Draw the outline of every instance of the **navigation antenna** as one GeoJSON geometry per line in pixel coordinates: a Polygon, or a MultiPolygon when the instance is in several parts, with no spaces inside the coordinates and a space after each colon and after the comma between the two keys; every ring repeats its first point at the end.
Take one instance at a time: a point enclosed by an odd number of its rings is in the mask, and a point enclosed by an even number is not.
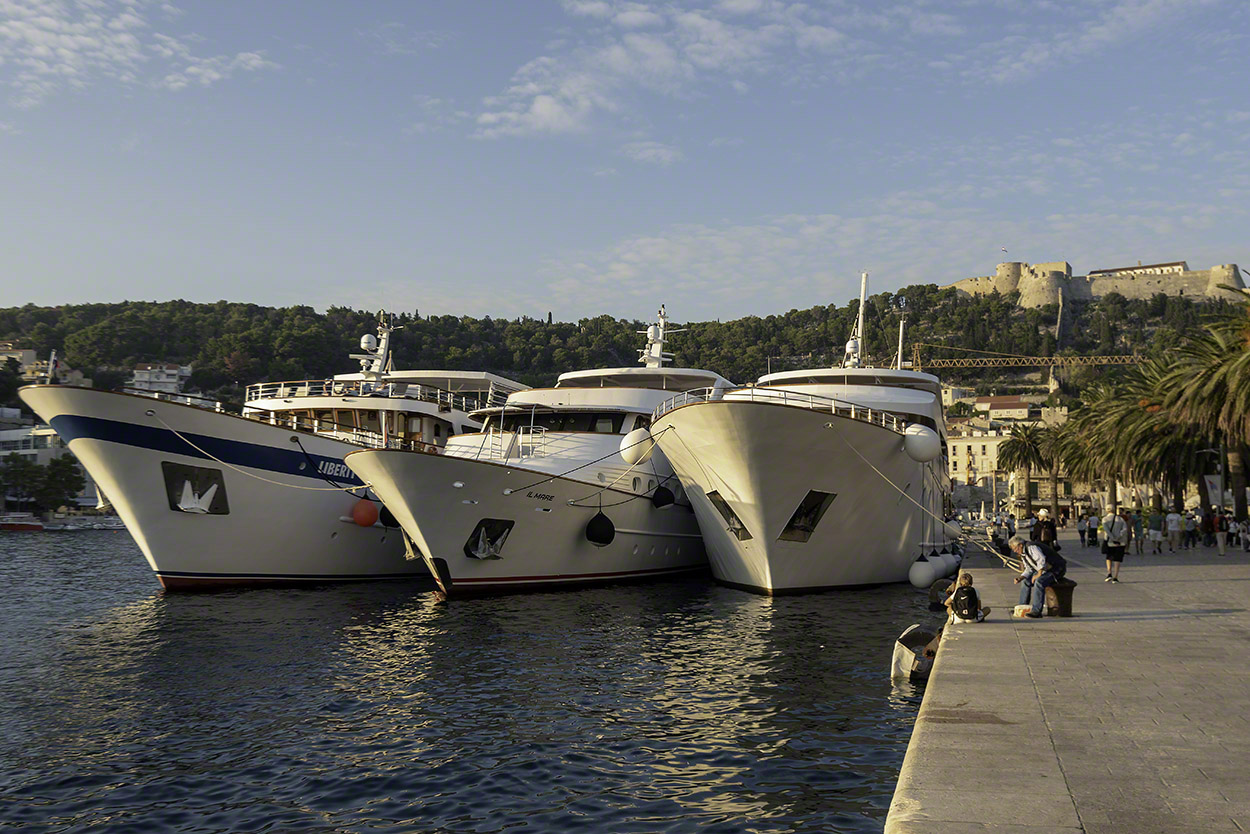
{"type": "Polygon", "coordinates": [[[395,330],[402,329],[402,326],[393,326],[393,316],[389,317],[381,310],[377,330],[378,335],[366,334],[360,338],[361,354],[351,354],[350,358],[359,360],[362,375],[366,381],[379,382],[390,369],[390,347],[391,335],[395,330]]]}
{"type": "Polygon", "coordinates": [[[673,358],[673,354],[664,352],[663,348],[666,342],[666,335],[685,332],[685,328],[671,330],[667,328],[668,319],[665,306],[662,304],[657,314],[658,323],[650,326],[644,331],[635,331],[647,336],[647,348],[639,350],[640,356],[639,362],[649,368],[663,368],[664,360],[673,358]]]}
{"type": "Polygon", "coordinates": [[[907,305],[907,299],[899,295],[896,300],[900,317],[898,347],[896,363],[896,369],[903,370],[904,354],[904,337],[906,318],[909,311],[907,305]]]}
{"type": "Polygon", "coordinates": [[[858,368],[862,366],[862,351],[864,320],[868,275],[866,271],[861,273],[861,291],[857,322],[854,330],[846,345],[844,358],[842,368],[858,368]]]}

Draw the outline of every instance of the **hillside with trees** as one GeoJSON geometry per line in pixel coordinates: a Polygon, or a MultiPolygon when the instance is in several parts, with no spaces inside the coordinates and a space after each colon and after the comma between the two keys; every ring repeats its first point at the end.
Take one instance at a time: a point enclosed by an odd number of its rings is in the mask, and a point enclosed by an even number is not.
{"type": "MultiPolygon", "coordinates": [[[[122,384],[136,362],[155,361],[194,365],[193,387],[235,400],[244,385],[259,381],[325,377],[355,369],[346,355],[357,349],[359,337],[375,328],[376,312],[333,307],[322,314],[307,306],[279,308],[222,301],[206,304],[178,301],[0,308],[0,338],[36,350],[41,358],[56,348],[64,361],[108,389],[122,384]]],[[[962,297],[954,290],[921,285],[871,296],[866,305],[867,349],[879,365],[890,361],[897,345],[898,311],[905,299],[908,312],[907,340],[989,352],[1026,355],[1134,353],[1161,355],[1182,342],[1184,334],[1229,306],[1224,302],[1200,302],[1160,294],[1149,300],[1129,300],[1117,295],[1066,309],[1061,348],[1055,338],[1057,308],[1021,309],[1013,296],[962,297]]],[[[551,384],[560,372],[582,368],[635,364],[646,323],[602,315],[573,322],[550,322],[548,317],[508,319],[444,315],[423,317],[414,311],[397,314],[394,353],[396,368],[486,369],[535,385],[551,384]]],[[[736,381],[749,381],[770,370],[838,363],[857,314],[858,298],[844,306],[824,305],[773,316],[687,323],[668,345],[678,364],[713,369],[736,381]]],[[[985,376],[944,372],[944,379],[985,381],[985,376]]],[[[959,351],[925,350],[927,356],[967,356],[959,351]]],[[[9,399],[13,381],[5,377],[0,386],[9,399]]]]}

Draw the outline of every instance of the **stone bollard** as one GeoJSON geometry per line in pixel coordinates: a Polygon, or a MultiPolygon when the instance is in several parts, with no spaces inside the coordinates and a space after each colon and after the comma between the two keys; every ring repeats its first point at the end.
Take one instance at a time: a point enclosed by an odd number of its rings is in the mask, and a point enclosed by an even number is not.
{"type": "Polygon", "coordinates": [[[1073,602],[1073,592],[1078,583],[1068,578],[1064,577],[1045,590],[1045,602],[1047,609],[1047,614],[1051,616],[1068,617],[1073,616],[1072,606],[1073,602]]]}

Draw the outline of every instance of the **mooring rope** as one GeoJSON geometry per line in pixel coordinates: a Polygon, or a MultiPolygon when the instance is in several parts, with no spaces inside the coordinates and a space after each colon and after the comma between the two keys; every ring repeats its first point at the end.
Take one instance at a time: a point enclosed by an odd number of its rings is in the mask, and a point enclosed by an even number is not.
{"type": "Polygon", "coordinates": [[[180,439],[205,456],[243,475],[271,484],[284,487],[308,491],[331,491],[351,493],[356,490],[372,487],[370,483],[365,483],[360,486],[350,487],[310,487],[286,483],[266,478],[247,471],[216,456],[199,446],[165,421],[153,410],[149,409],[146,414],[154,418],[180,439]]]}

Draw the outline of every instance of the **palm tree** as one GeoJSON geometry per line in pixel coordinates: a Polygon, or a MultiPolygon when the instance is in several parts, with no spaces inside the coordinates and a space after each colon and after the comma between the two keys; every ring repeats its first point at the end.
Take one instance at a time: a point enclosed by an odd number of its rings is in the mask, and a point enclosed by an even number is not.
{"type": "Polygon", "coordinates": [[[1024,470],[1024,492],[1026,507],[1031,508],[1030,488],[1031,472],[1046,465],[1046,461],[1042,453],[1042,430],[1034,424],[1018,424],[1012,428],[1010,437],[999,446],[998,460],[1000,467],[1011,470],[1024,470]]]}
{"type": "Polygon", "coordinates": [[[1241,305],[1238,311],[1209,325],[1187,344],[1176,351],[1173,369],[1166,381],[1165,404],[1180,421],[1191,423],[1209,434],[1221,434],[1228,442],[1228,468],[1234,499],[1234,513],[1239,519],[1247,516],[1244,446],[1250,442],[1250,306],[1241,305]]]}
{"type": "Polygon", "coordinates": [[[1057,521],[1059,517],[1059,471],[1064,468],[1071,448],[1069,423],[1063,424],[1046,426],[1042,431],[1040,449],[1041,455],[1048,469],[1051,489],[1051,517],[1057,521]]]}

